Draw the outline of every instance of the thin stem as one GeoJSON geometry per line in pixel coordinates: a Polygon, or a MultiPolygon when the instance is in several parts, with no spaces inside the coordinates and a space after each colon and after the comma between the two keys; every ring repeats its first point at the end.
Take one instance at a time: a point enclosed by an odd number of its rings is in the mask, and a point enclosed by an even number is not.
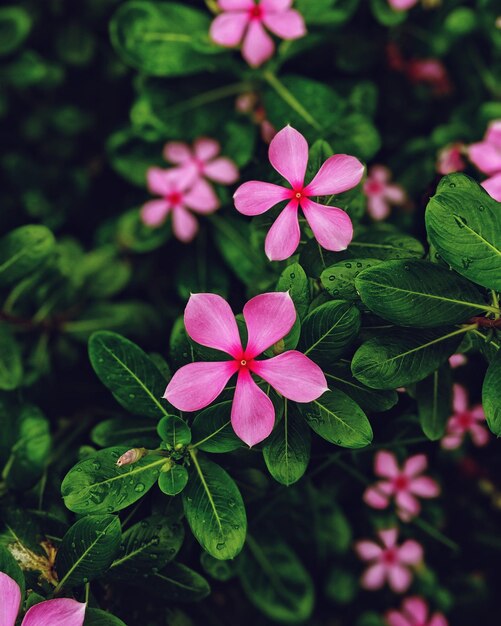
{"type": "MultiPolygon", "coordinates": [[[[492,302],[493,306],[497,308],[499,310],[499,298],[497,293],[495,290],[491,290],[492,302]]],[[[495,319],[499,319],[500,317],[500,311],[498,311],[499,312],[494,314],[495,319]]]]}
{"type": "Polygon", "coordinates": [[[248,91],[253,89],[253,85],[243,80],[242,82],[234,83],[217,88],[204,92],[177,104],[167,109],[166,114],[171,116],[176,114],[194,109],[243,92],[248,91]]]}
{"type": "Polygon", "coordinates": [[[266,81],[288,105],[316,130],[321,130],[321,126],[296,98],[278,78],[274,73],[269,70],[263,71],[263,76],[266,81]]]}

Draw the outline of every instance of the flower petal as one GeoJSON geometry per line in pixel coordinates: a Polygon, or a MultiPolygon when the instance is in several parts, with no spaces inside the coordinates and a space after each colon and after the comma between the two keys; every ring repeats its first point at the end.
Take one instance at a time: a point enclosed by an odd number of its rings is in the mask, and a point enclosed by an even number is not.
{"type": "Polygon", "coordinates": [[[195,342],[207,347],[220,350],[237,358],[241,356],[242,347],[237,324],[230,306],[222,297],[216,294],[205,293],[191,294],[184,313],[184,321],[187,333],[195,342]]]}
{"type": "Polygon", "coordinates": [[[291,40],[299,38],[305,35],[307,31],[303,17],[297,10],[288,10],[278,13],[264,13],[263,17],[263,21],[267,28],[280,38],[287,40],[291,40]]]}
{"type": "Polygon", "coordinates": [[[490,123],[485,136],[485,140],[499,149],[501,149],[501,120],[495,120],[490,123]]]}
{"type": "Polygon", "coordinates": [[[192,159],[192,153],[190,147],[187,143],[183,142],[174,141],[170,141],[165,144],[163,151],[163,156],[165,160],[171,163],[176,164],[183,164],[192,159]]]}
{"type": "Polygon", "coordinates": [[[366,504],[372,508],[381,509],[387,508],[389,504],[391,493],[392,495],[393,489],[391,483],[381,481],[366,489],[363,495],[363,499],[366,504]]]}
{"type": "Polygon", "coordinates": [[[386,185],[384,192],[384,196],[387,200],[393,204],[399,205],[405,202],[406,196],[404,189],[398,185],[386,185]]]}
{"type": "Polygon", "coordinates": [[[415,565],[421,562],[423,558],[423,550],[420,544],[413,540],[406,540],[398,549],[398,558],[400,562],[409,565],[415,565]]]}
{"type": "Polygon", "coordinates": [[[374,220],[379,221],[385,219],[390,213],[390,206],[386,199],[381,196],[370,196],[367,200],[367,211],[374,220]]]}
{"type": "Polygon", "coordinates": [[[382,554],[382,549],[379,545],[372,541],[366,540],[363,540],[356,542],[354,548],[356,552],[360,559],[368,561],[374,560],[378,558],[382,554]]]}
{"type": "Polygon", "coordinates": [[[409,488],[412,493],[417,496],[424,498],[432,498],[437,497],[440,493],[440,487],[437,482],[430,478],[425,476],[421,476],[413,479],[410,484],[409,488]]]}
{"type": "Polygon", "coordinates": [[[252,8],[254,5],[254,0],[218,0],[218,6],[224,11],[245,11],[252,8]]]}
{"type": "Polygon", "coordinates": [[[206,162],[215,157],[220,153],[221,149],[220,143],[216,140],[211,138],[204,137],[200,137],[195,141],[193,146],[195,155],[200,161],[206,162]]]}
{"type": "Polygon", "coordinates": [[[160,199],[158,200],[152,200],[147,202],[141,207],[140,216],[144,224],[151,227],[157,227],[164,223],[168,215],[170,208],[169,204],[166,200],[160,199]]]}
{"type": "Polygon", "coordinates": [[[315,237],[320,245],[328,250],[337,251],[346,250],[353,237],[353,226],[350,218],[346,212],[339,208],[321,205],[306,198],[301,201],[301,206],[309,225],[313,232],[315,237]]]}
{"type": "Polygon", "coordinates": [[[397,507],[397,512],[400,518],[404,521],[410,521],[414,517],[418,515],[421,509],[421,506],[418,500],[410,493],[406,491],[400,491],[395,495],[395,500],[397,507]]]}
{"type": "Polygon", "coordinates": [[[21,603],[21,591],[16,581],[6,574],[0,571],[0,626],[14,626],[21,603]]]}
{"type": "Polygon", "coordinates": [[[458,384],[453,384],[453,408],[456,413],[460,413],[466,411],[468,407],[468,395],[465,388],[458,384]]]}
{"type": "Polygon", "coordinates": [[[188,211],[184,208],[179,206],[174,208],[172,216],[173,224],[173,231],[177,239],[185,243],[192,241],[198,231],[198,220],[188,211]]]}
{"type": "Polygon", "coordinates": [[[389,568],[387,572],[388,578],[388,582],[391,589],[396,593],[402,593],[406,591],[409,587],[412,581],[412,575],[410,571],[404,567],[400,565],[394,565],[389,568]]]}
{"type": "Polygon", "coordinates": [[[376,453],[374,461],[374,471],[377,476],[388,478],[396,478],[400,473],[400,469],[395,454],[388,451],[382,450],[376,453]]]}
{"type": "Polygon", "coordinates": [[[288,10],[292,5],[292,0],[260,0],[260,6],[264,9],[265,13],[267,12],[276,13],[280,13],[288,10]]]}
{"type": "Polygon", "coordinates": [[[295,350],[290,350],[270,359],[252,362],[251,370],[266,381],[277,391],[286,398],[292,401],[306,403],[315,400],[328,390],[326,379],[320,367],[305,355],[295,350]]]}
{"type": "Polygon", "coordinates": [[[439,613],[435,613],[432,617],[430,622],[428,626],[449,626],[449,624],[447,620],[444,615],[439,613]]]}
{"type": "Polygon", "coordinates": [[[390,180],[391,174],[390,169],[383,165],[373,165],[369,171],[369,178],[377,181],[381,183],[385,183],[390,180]]]}
{"type": "Polygon", "coordinates": [[[242,55],[251,67],[257,67],[273,56],[275,46],[272,39],[267,33],[259,21],[253,20],[250,23],[244,38],[242,50],[242,55]]]}
{"type": "Polygon", "coordinates": [[[303,192],[311,197],[313,195],[318,196],[338,194],[353,188],[361,181],[364,171],[364,165],[355,157],[344,154],[339,154],[330,157],[325,161],[316,175],[303,192]]]}
{"type": "Polygon", "coordinates": [[[269,159],[274,169],[278,172],[295,188],[301,188],[304,182],[304,178],[308,161],[308,145],[306,140],[302,134],[292,127],[288,125],[277,133],[271,142],[269,148],[269,159]]]}
{"type": "Polygon", "coordinates": [[[168,170],[165,170],[158,167],[150,167],[147,171],[147,186],[150,193],[163,196],[172,191],[172,182],[170,178],[167,174],[168,170]]]}
{"type": "Polygon", "coordinates": [[[234,201],[236,209],[244,215],[253,216],[261,214],[265,212],[278,203],[289,198],[291,194],[290,190],[280,186],[270,183],[258,181],[249,181],[239,186],[234,195],[234,201]]]}
{"type": "Polygon", "coordinates": [[[405,613],[412,617],[416,623],[425,624],[428,614],[428,607],[426,603],[422,598],[418,597],[409,597],[404,600],[402,604],[403,609],[405,613]]]}
{"type": "Polygon", "coordinates": [[[360,583],[362,587],[369,590],[373,590],[381,588],[384,585],[386,577],[386,569],[383,565],[378,563],[369,567],[362,575],[360,583]]]}
{"type": "Polygon", "coordinates": [[[298,205],[297,201],[292,201],[287,204],[273,224],[267,234],[265,241],[265,251],[266,255],[270,261],[280,261],[289,258],[296,250],[300,241],[300,230],[297,211],[298,205]]]}
{"type": "Polygon", "coordinates": [[[214,212],[219,206],[219,200],[212,186],[206,181],[202,179],[199,179],[184,196],[184,202],[187,207],[199,213],[206,214],[214,212]]]}
{"type": "Polygon", "coordinates": [[[408,477],[414,477],[423,472],[427,467],[428,462],[425,454],[418,454],[410,457],[404,463],[402,471],[408,477]]]}
{"type": "Polygon", "coordinates": [[[389,626],[413,626],[402,614],[394,610],[389,610],[385,615],[385,619],[388,625],[389,626]]]}
{"type": "Polygon", "coordinates": [[[177,410],[191,412],[199,410],[207,406],[220,395],[230,378],[237,370],[239,365],[234,361],[225,361],[221,362],[199,362],[191,363],[182,367],[174,374],[165,391],[164,396],[177,410]]]}
{"type": "Polygon", "coordinates": [[[454,434],[448,434],[442,438],[441,443],[441,447],[445,449],[450,450],[456,449],[462,445],[463,439],[463,435],[456,433],[454,434]]]}
{"type": "Polygon", "coordinates": [[[398,532],[397,528],[389,528],[391,529],[386,529],[378,531],[378,535],[386,548],[395,546],[398,536],[398,532]]]}
{"type": "Polygon", "coordinates": [[[468,149],[468,155],[470,159],[479,170],[487,174],[494,174],[501,170],[501,149],[493,144],[486,141],[471,144],[468,149]]]}
{"type": "Polygon", "coordinates": [[[388,0],[390,6],[395,10],[407,10],[411,8],[416,4],[417,4],[418,0],[388,0]]]}
{"type": "Polygon", "coordinates": [[[86,604],[67,598],[60,598],[42,602],[30,608],[23,619],[22,626],[82,626],[84,622],[86,608],[86,604]]]}
{"type": "Polygon", "coordinates": [[[473,424],[470,428],[470,434],[474,444],[478,447],[481,447],[487,444],[489,439],[489,433],[486,428],[485,428],[479,424],[473,424]]]}
{"type": "Polygon", "coordinates": [[[204,168],[204,173],[206,177],[218,183],[225,184],[233,184],[239,179],[239,171],[233,161],[225,157],[219,157],[207,163],[204,168]]]}
{"type": "Polygon", "coordinates": [[[493,176],[487,179],[480,184],[490,196],[497,201],[501,203],[501,173],[498,173],[493,176]]]}
{"type": "Polygon", "coordinates": [[[248,26],[249,20],[247,12],[232,12],[218,15],[211,24],[209,33],[212,40],[219,45],[226,47],[233,47],[239,44],[242,40],[247,24],[248,26]]]}
{"type": "Polygon", "coordinates": [[[273,430],[275,419],[275,413],[273,404],[269,398],[255,383],[247,369],[243,369],[239,372],[231,414],[231,421],[233,429],[239,438],[251,447],[265,439],[273,430]]]}
{"type": "Polygon", "coordinates": [[[256,357],[285,336],[290,331],[296,320],[296,311],[292,300],[288,292],[276,292],[262,294],[254,297],[246,303],[243,309],[243,315],[248,329],[248,341],[245,354],[248,359],[256,357]]]}

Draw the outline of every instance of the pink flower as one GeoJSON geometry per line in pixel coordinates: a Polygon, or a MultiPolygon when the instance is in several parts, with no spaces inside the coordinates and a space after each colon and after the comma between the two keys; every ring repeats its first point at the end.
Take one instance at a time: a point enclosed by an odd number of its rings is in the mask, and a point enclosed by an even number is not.
{"type": "Polygon", "coordinates": [[[141,209],[141,219],[147,226],[158,227],[164,223],[170,212],[172,216],[173,233],[181,241],[187,243],[194,238],[198,230],[198,222],[188,209],[198,214],[208,214],[214,212],[219,206],[219,201],[212,187],[203,179],[199,179],[192,184],[189,176],[183,175],[174,169],[170,170],[163,170],[154,166],[147,171],[147,182],[149,191],[161,197],[145,203],[141,209]]]}
{"type": "Polygon", "coordinates": [[[464,387],[456,384],[453,387],[453,408],[454,412],[447,422],[446,433],[441,442],[441,446],[446,449],[456,449],[462,444],[465,435],[469,432],[474,444],[479,447],[486,445],[490,436],[484,425],[485,419],[484,411],[482,405],[476,405],[470,408],[468,404],[468,395],[464,387]]]}
{"type": "Polygon", "coordinates": [[[273,41],[264,28],[265,27],[281,39],[292,40],[304,36],[306,32],[304,21],[300,13],[290,8],[292,4],[292,0],[235,0],[218,0],[218,4],[224,13],[217,16],[211,25],[210,34],[213,41],[222,46],[233,47],[238,45],[242,42],[242,54],[245,60],[253,67],[259,66],[273,56],[275,46],[273,41]]]}
{"type": "Polygon", "coordinates": [[[439,152],[436,167],[438,173],[445,175],[456,172],[462,171],[465,169],[466,165],[462,157],[464,149],[464,145],[460,143],[455,143],[442,148],[439,152]]]}
{"type": "Polygon", "coordinates": [[[375,165],[370,168],[366,181],[363,186],[364,192],[368,199],[368,212],[374,220],[382,220],[388,216],[390,212],[390,205],[394,204],[398,205],[403,203],[406,199],[405,191],[398,185],[389,183],[391,174],[389,169],[381,165],[375,165]]]}
{"type": "Polygon", "coordinates": [[[450,367],[454,369],[464,365],[466,364],[468,359],[467,358],[464,354],[460,353],[457,353],[452,355],[449,359],[449,363],[450,367]]]}
{"type": "Polygon", "coordinates": [[[419,0],[387,0],[391,8],[397,11],[402,11],[407,10],[411,8],[417,4],[419,0]]]}
{"type": "Polygon", "coordinates": [[[501,171],[482,182],[481,185],[487,192],[492,198],[501,203],[501,171]]]}
{"type": "Polygon", "coordinates": [[[307,357],[294,349],[269,359],[257,360],[258,356],[286,335],[291,329],[297,316],[292,299],[288,293],[277,292],[259,295],[253,298],[244,306],[243,315],[247,328],[248,337],[247,344],[243,348],[235,318],[229,305],[223,298],[214,294],[192,294],[185,309],[184,321],[187,333],[197,343],[226,353],[232,359],[213,362],[197,362],[186,365],[176,372],[167,387],[164,397],[179,410],[191,412],[204,408],[219,396],[232,376],[238,373],[231,413],[231,422],[236,435],[250,446],[260,442],[270,434],[274,426],[275,412],[271,400],[253,380],[251,373],[263,379],[285,397],[296,402],[308,403],[316,399],[328,390],[326,380],[320,368],[307,357]]]}
{"type": "Polygon", "coordinates": [[[356,186],[361,180],[364,167],[355,157],[342,154],[332,156],[326,160],[312,181],[305,186],[304,181],[308,160],[308,145],[305,138],[291,126],[287,126],[276,134],[269,146],[269,158],[273,168],[288,181],[292,188],[288,188],[269,183],[257,181],[246,182],[237,189],[234,195],[235,206],[240,213],[251,216],[262,214],[280,202],[286,200],[287,204],[268,232],[265,243],[265,252],[270,260],[283,260],[289,258],[297,249],[300,239],[300,231],[297,208],[301,208],[312,231],[319,244],[328,250],[337,251],[346,249],[353,236],[352,222],[346,212],[341,209],[316,203],[309,197],[338,194],[356,186]]]}
{"type": "Polygon", "coordinates": [[[442,613],[435,613],[428,619],[429,613],[429,609],[425,600],[419,597],[409,597],[403,601],[400,611],[391,610],[386,613],[385,618],[388,626],[448,626],[448,622],[442,613]]]}
{"type": "Polygon", "coordinates": [[[192,182],[200,178],[206,178],[214,182],[229,185],[235,183],[239,177],[238,169],[232,160],[226,157],[218,157],[221,150],[219,142],[209,138],[199,138],[194,143],[192,149],[188,144],[181,142],[169,142],[165,145],[163,153],[165,159],[169,162],[179,166],[175,170],[188,177],[192,182]]]}
{"type": "Polygon", "coordinates": [[[374,470],[376,475],[385,479],[368,488],[363,495],[365,503],[374,508],[381,509],[387,508],[393,497],[397,507],[397,513],[403,521],[408,521],[420,513],[420,504],[417,497],[426,498],[438,497],[440,490],[439,485],[429,477],[421,475],[427,466],[427,460],[425,454],[420,454],[409,457],[401,469],[394,454],[387,451],[379,451],[375,456],[374,470]]]}
{"type": "Polygon", "coordinates": [[[383,545],[379,545],[373,541],[365,540],[358,541],[355,545],[355,550],[361,559],[369,562],[369,566],[364,573],[361,579],[361,587],[370,590],[375,590],[383,587],[386,582],[395,593],[403,593],[408,589],[412,581],[412,572],[410,567],[419,564],[423,558],[423,551],[421,545],[413,540],[407,540],[401,546],[396,545],[398,533],[397,528],[393,528],[377,532],[383,545]]]}
{"type": "Polygon", "coordinates": [[[410,59],[407,64],[406,73],[411,82],[416,83],[424,83],[432,86],[433,93],[437,96],[443,96],[449,94],[453,88],[449,75],[445,66],[439,59],[430,58],[430,59],[410,59]]]}
{"type": "Polygon", "coordinates": [[[501,172],[501,120],[495,120],[489,124],[483,141],[471,144],[468,149],[468,154],[470,159],[476,166],[479,170],[489,175],[501,172]]]}
{"type": "MultiPolygon", "coordinates": [[[[84,622],[86,604],[65,598],[59,598],[42,602],[31,607],[27,612],[20,626],[82,626],[84,622]]],[[[7,574],[0,572],[0,626],[15,626],[17,617],[21,604],[21,592],[18,584],[7,574]]]]}

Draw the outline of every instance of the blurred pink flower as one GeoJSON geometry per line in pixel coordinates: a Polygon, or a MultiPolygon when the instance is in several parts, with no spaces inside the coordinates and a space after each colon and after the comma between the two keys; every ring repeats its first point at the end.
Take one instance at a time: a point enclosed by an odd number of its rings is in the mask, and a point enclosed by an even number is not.
{"type": "Polygon", "coordinates": [[[380,165],[374,165],[369,169],[367,178],[364,183],[363,188],[365,194],[368,200],[368,212],[374,220],[383,220],[390,214],[390,205],[394,204],[399,205],[406,201],[406,193],[401,186],[389,183],[391,176],[390,170],[384,166],[380,165]]]}
{"type": "Polygon", "coordinates": [[[437,612],[429,617],[429,609],[425,600],[420,597],[410,597],[403,600],[400,611],[390,610],[386,613],[385,618],[388,626],[448,626],[448,622],[443,614],[437,612]]]}
{"type": "Polygon", "coordinates": [[[468,155],[473,164],[481,171],[489,175],[501,172],[501,120],[495,120],[490,123],[488,127],[483,141],[471,144],[468,149],[468,155]]]}
{"type": "Polygon", "coordinates": [[[431,58],[429,59],[412,59],[408,61],[406,69],[407,76],[412,83],[424,83],[431,86],[434,94],[437,96],[442,96],[450,94],[453,88],[446,68],[443,62],[438,59],[431,58]]]}
{"type": "MultiPolygon", "coordinates": [[[[82,626],[84,622],[86,604],[67,598],[59,598],[38,603],[30,608],[22,621],[21,626],[82,626]]],[[[21,604],[21,592],[18,584],[7,574],[0,572],[0,626],[15,626],[17,617],[21,604]]]]}
{"type": "Polygon", "coordinates": [[[427,457],[423,454],[414,455],[408,458],[400,470],[395,454],[387,451],[378,451],[375,456],[374,471],[376,475],[385,479],[366,489],[363,498],[366,503],[373,508],[382,509],[387,508],[391,499],[395,500],[398,515],[404,521],[408,521],[419,514],[421,508],[418,498],[433,498],[438,496],[440,492],[440,487],[433,479],[421,475],[427,466],[427,457]]]}
{"type": "Polygon", "coordinates": [[[265,293],[254,297],[244,306],[243,314],[248,334],[247,346],[243,348],[235,318],[229,305],[222,297],[214,294],[192,294],[185,309],[184,321],[187,333],[197,343],[223,352],[231,356],[230,360],[191,363],[179,369],[168,384],[164,397],[179,410],[191,412],[204,408],[219,396],[232,376],[238,373],[231,413],[231,422],[236,435],[251,447],[267,437],[273,429],[275,417],[274,407],[270,399],[253,380],[251,373],[255,374],[266,381],[284,397],[297,402],[311,402],[328,390],[325,377],[321,369],[307,357],[298,351],[290,350],[270,359],[260,360],[255,359],[290,331],[296,319],[295,307],[288,292],[265,293]]]}
{"type": "Polygon", "coordinates": [[[203,137],[195,141],[192,148],[186,143],[173,141],[166,143],[163,153],[165,159],[169,162],[178,166],[174,170],[187,177],[193,182],[200,178],[206,178],[214,182],[229,185],[235,183],[239,177],[238,169],[232,160],[226,157],[220,157],[221,147],[218,141],[203,137]]]}
{"type": "Polygon", "coordinates": [[[463,386],[456,384],[453,387],[453,408],[454,412],[447,422],[446,433],[441,442],[441,446],[446,449],[457,449],[463,442],[465,435],[469,433],[474,444],[479,447],[488,444],[489,434],[485,426],[485,417],[483,407],[479,404],[470,408],[468,402],[468,394],[463,386]]]}
{"type": "Polygon", "coordinates": [[[266,31],[265,27],[281,39],[291,40],[299,38],[306,34],[306,29],[302,15],[297,11],[291,8],[292,0],[228,0],[218,0],[218,5],[223,12],[215,18],[211,25],[210,34],[213,41],[221,46],[232,47],[242,44],[242,54],[245,60],[253,67],[257,67],[273,56],[275,46],[273,40],[266,31]]]}
{"type": "Polygon", "coordinates": [[[436,167],[438,173],[445,175],[456,172],[462,171],[465,169],[466,165],[462,155],[465,148],[462,143],[454,143],[442,148],[439,152],[436,167]]]}
{"type": "Polygon", "coordinates": [[[392,7],[391,8],[397,11],[402,11],[407,10],[411,8],[417,4],[419,0],[388,0],[388,4],[392,7]]]}
{"type": "Polygon", "coordinates": [[[457,353],[452,355],[449,359],[449,363],[450,367],[454,369],[458,367],[462,366],[466,364],[468,360],[466,356],[461,353],[457,353]]]}
{"type": "Polygon", "coordinates": [[[186,243],[191,241],[195,236],[198,230],[198,221],[188,209],[198,214],[211,214],[219,208],[219,201],[211,185],[203,179],[199,179],[193,184],[189,175],[183,175],[174,169],[168,170],[152,167],[147,171],[147,183],[149,191],[160,196],[160,198],[148,201],[142,206],[140,214],[143,222],[150,227],[158,227],[164,223],[170,212],[172,216],[172,225],[175,236],[181,241],[186,243]]]}
{"type": "Polygon", "coordinates": [[[361,587],[370,590],[380,589],[386,582],[395,593],[403,593],[408,589],[412,581],[412,572],[410,568],[420,563],[423,558],[423,551],[421,545],[413,540],[408,540],[399,546],[397,544],[398,529],[393,528],[377,532],[383,546],[372,541],[366,540],[358,541],[355,545],[356,552],[361,559],[369,562],[369,566],[364,573],[361,579],[361,587]]]}
{"type": "Polygon", "coordinates": [[[487,192],[492,198],[501,203],[501,171],[482,182],[481,185],[487,192]]]}
{"type": "Polygon", "coordinates": [[[284,260],[290,257],[298,247],[300,239],[300,230],[297,209],[301,208],[312,231],[319,244],[329,250],[336,251],[345,250],[353,237],[353,229],[351,220],[346,212],[338,208],[319,204],[311,200],[310,196],[321,196],[338,194],[356,186],[362,178],[364,167],[360,161],[354,157],[342,154],[329,157],[324,163],[312,181],[305,186],[304,181],[308,160],[308,145],[303,135],[289,125],[276,134],[269,146],[269,158],[273,168],[288,181],[292,188],[288,188],[270,183],[258,181],[250,181],[243,184],[237,189],[234,195],[235,206],[240,213],[251,216],[262,214],[283,200],[289,201],[268,232],[265,242],[265,252],[270,260],[284,260]]]}

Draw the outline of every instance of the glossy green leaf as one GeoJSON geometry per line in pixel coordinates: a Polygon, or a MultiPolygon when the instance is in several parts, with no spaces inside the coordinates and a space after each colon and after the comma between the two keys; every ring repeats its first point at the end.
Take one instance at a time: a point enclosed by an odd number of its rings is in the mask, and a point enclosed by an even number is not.
{"type": "Polygon", "coordinates": [[[190,568],[180,563],[174,562],[169,564],[159,572],[151,574],[145,578],[140,579],[138,583],[145,586],[149,592],[156,594],[161,597],[162,601],[183,602],[196,602],[201,600],[209,595],[211,590],[209,584],[205,578],[190,568]]]}
{"type": "Polygon", "coordinates": [[[121,446],[154,448],[158,446],[159,440],[155,424],[151,422],[147,422],[143,419],[130,417],[118,417],[100,422],[91,432],[91,438],[94,443],[101,447],[121,446]]]}
{"type": "Polygon", "coordinates": [[[330,266],[323,271],[320,278],[323,287],[332,297],[347,300],[357,300],[359,297],[355,285],[355,279],[362,271],[375,265],[381,263],[381,259],[362,258],[358,259],[352,259],[345,261],[341,261],[330,266]]]}
{"type": "Polygon", "coordinates": [[[418,414],[421,426],[424,433],[429,439],[435,441],[440,439],[444,434],[447,421],[451,414],[452,406],[451,396],[452,386],[452,379],[449,365],[446,363],[428,377],[418,383],[415,389],[415,396],[418,408],[418,414]]]}
{"type": "Polygon", "coordinates": [[[0,389],[5,390],[11,390],[15,389],[21,385],[23,377],[23,366],[21,358],[21,349],[18,342],[8,326],[3,323],[0,326],[0,389]]]}
{"type": "Polygon", "coordinates": [[[489,428],[497,437],[501,436],[501,350],[498,350],[496,355],[491,362],[489,366],[483,383],[482,394],[482,403],[489,428]]]}
{"type": "Polygon", "coordinates": [[[294,303],[299,318],[303,319],[307,313],[311,299],[309,281],[304,269],[296,262],[286,267],[281,274],[276,286],[276,291],[288,291],[294,303]]]}
{"type": "Polygon", "coordinates": [[[421,243],[416,239],[408,235],[387,227],[380,226],[365,230],[361,230],[354,238],[348,247],[348,251],[356,257],[381,259],[383,260],[419,258],[423,257],[425,252],[421,243]]]}
{"type": "Polygon", "coordinates": [[[230,452],[239,448],[242,446],[242,442],[236,435],[231,425],[231,414],[232,400],[215,404],[205,409],[197,414],[192,425],[192,437],[193,445],[203,451],[217,453],[230,452]]]}
{"type": "Polygon", "coordinates": [[[0,241],[0,287],[15,283],[29,274],[40,268],[47,260],[53,252],[55,247],[55,240],[51,231],[42,225],[27,225],[16,229],[4,236],[0,241]]]}
{"type": "Polygon", "coordinates": [[[187,485],[189,477],[188,470],[183,466],[177,464],[168,469],[166,465],[161,472],[158,479],[158,484],[161,491],[167,495],[174,496],[182,492],[187,485]]]}
{"type": "Polygon", "coordinates": [[[127,626],[124,622],[117,617],[104,610],[92,608],[86,608],[85,619],[84,626],[127,626]]]}
{"type": "Polygon", "coordinates": [[[177,450],[187,445],[191,442],[191,430],[187,423],[180,417],[172,415],[169,415],[162,418],[159,423],[157,429],[158,434],[162,441],[175,450],[177,450]]]}

